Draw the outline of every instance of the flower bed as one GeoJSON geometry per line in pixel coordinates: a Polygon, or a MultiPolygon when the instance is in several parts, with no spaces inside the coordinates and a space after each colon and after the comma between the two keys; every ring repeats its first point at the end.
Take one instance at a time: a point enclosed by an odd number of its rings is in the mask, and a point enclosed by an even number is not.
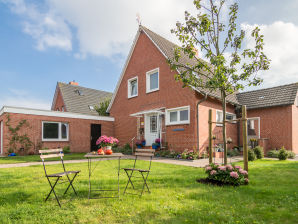
{"type": "Polygon", "coordinates": [[[203,182],[215,184],[220,185],[230,185],[237,186],[241,185],[248,184],[249,181],[248,176],[248,172],[244,170],[239,166],[227,165],[226,166],[222,165],[214,164],[210,164],[212,165],[207,165],[205,168],[206,174],[208,174],[207,178],[203,180],[198,180],[198,182],[203,182]]]}
{"type": "Polygon", "coordinates": [[[167,150],[161,150],[155,153],[155,156],[159,157],[163,157],[170,158],[179,159],[194,160],[199,158],[199,154],[198,153],[191,150],[186,149],[181,153],[173,151],[167,150]]]}

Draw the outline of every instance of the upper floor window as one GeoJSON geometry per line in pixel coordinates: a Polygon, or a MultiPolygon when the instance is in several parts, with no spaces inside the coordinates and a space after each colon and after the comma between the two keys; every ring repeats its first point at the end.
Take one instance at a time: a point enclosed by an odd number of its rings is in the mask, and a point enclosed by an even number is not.
{"type": "Polygon", "coordinates": [[[128,80],[128,98],[130,98],[138,96],[138,77],[135,77],[128,80]]]}
{"type": "Polygon", "coordinates": [[[159,90],[159,68],[157,68],[155,69],[150,71],[146,73],[146,93],[148,93],[159,90]]]}
{"type": "Polygon", "coordinates": [[[185,124],[189,124],[190,122],[190,108],[189,106],[185,106],[185,107],[174,108],[168,109],[166,111],[166,125],[172,125],[185,124]]]}
{"type": "Polygon", "coordinates": [[[48,122],[44,121],[43,123],[42,121],[42,140],[45,141],[68,141],[68,125],[67,123],[57,122],[48,122]]]}
{"type": "MultiPolygon", "coordinates": [[[[223,121],[223,111],[219,110],[217,110],[216,113],[216,122],[220,122],[222,123],[223,121]]],[[[233,113],[226,112],[226,120],[228,121],[232,121],[233,123],[237,122],[232,120],[235,120],[236,118],[236,114],[231,114],[233,113]]],[[[222,126],[222,124],[217,124],[215,125],[218,126],[222,126]]]]}

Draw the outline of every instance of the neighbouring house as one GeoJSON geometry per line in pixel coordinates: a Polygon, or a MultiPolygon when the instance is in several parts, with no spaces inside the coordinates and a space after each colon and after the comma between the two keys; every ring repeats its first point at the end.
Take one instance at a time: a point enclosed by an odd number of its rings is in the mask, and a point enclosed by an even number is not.
{"type": "Polygon", "coordinates": [[[12,150],[9,148],[16,148],[15,153],[37,153],[37,150],[44,147],[53,148],[69,146],[72,152],[88,152],[97,149],[96,140],[102,135],[114,136],[114,118],[107,116],[101,116],[94,110],[94,106],[107,97],[111,97],[111,93],[82,87],[78,86],[77,83],[64,84],[58,82],[53,102],[52,110],[42,110],[26,108],[4,106],[0,111],[0,154],[8,154],[12,150]],[[15,135],[10,131],[10,127],[15,128],[25,120],[26,122],[17,132],[17,136],[23,136],[28,137],[32,144],[27,152],[20,152],[19,149],[24,150],[26,142],[16,142],[15,146],[9,143],[15,135]]]}
{"type": "Polygon", "coordinates": [[[250,119],[248,121],[248,138],[255,138],[260,139],[260,144],[264,146],[264,148],[269,149],[279,148],[283,146],[287,149],[291,150],[297,154],[298,154],[298,83],[291,83],[293,84],[284,85],[275,87],[240,93],[237,94],[238,102],[243,105],[247,105],[247,114],[250,119]]]}
{"type": "Polygon", "coordinates": [[[94,109],[95,106],[99,105],[100,102],[106,99],[110,99],[112,97],[112,93],[104,91],[83,87],[78,85],[78,83],[73,81],[68,84],[59,82],[57,84],[51,109],[55,111],[61,111],[86,114],[89,115],[99,115],[94,109]]]}
{"type": "MultiPolygon", "coordinates": [[[[172,150],[197,149],[201,152],[207,149],[208,143],[208,110],[213,109],[213,121],[222,121],[223,116],[220,99],[220,92],[216,91],[212,92],[204,89],[198,89],[182,88],[182,83],[176,81],[174,76],[178,71],[171,71],[166,59],[173,58],[173,52],[176,45],[145,27],[140,26],[128,56],[108,109],[111,116],[115,118],[115,135],[122,143],[129,143],[138,139],[145,139],[148,147],[159,137],[162,142],[162,147],[166,146],[172,150]]],[[[267,150],[271,148],[278,148],[284,145],[288,149],[298,153],[298,135],[297,96],[297,83],[294,84],[244,93],[235,94],[228,97],[227,102],[227,120],[235,120],[239,115],[239,105],[247,105],[249,120],[249,137],[260,139],[260,144],[264,146],[267,150]]],[[[233,140],[229,147],[242,145],[241,126],[240,122],[232,122],[227,125],[227,136],[233,140]]],[[[219,123],[213,126],[213,134],[216,138],[215,143],[218,144],[222,143],[222,131],[219,123]]],[[[191,64],[195,63],[197,59],[190,59],[182,54],[181,62],[191,64]]]]}

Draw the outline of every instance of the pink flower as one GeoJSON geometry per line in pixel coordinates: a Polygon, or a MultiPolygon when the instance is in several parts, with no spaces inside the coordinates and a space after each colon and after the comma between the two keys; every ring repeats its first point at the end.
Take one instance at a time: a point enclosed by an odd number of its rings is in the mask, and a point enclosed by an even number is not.
{"type": "Polygon", "coordinates": [[[212,167],[208,166],[204,169],[207,171],[212,170],[212,167]]]}
{"type": "Polygon", "coordinates": [[[247,178],[244,179],[245,183],[249,183],[249,179],[247,178]]]}
{"type": "Polygon", "coordinates": [[[226,166],[219,166],[218,169],[222,171],[226,171],[226,166]]]}
{"type": "Polygon", "coordinates": [[[248,172],[242,169],[239,170],[239,171],[241,174],[246,176],[247,174],[248,176],[248,172]]]}
{"type": "Polygon", "coordinates": [[[216,170],[212,170],[210,173],[210,175],[214,175],[218,172],[216,170]]]}
{"type": "Polygon", "coordinates": [[[233,170],[233,167],[230,165],[226,165],[226,168],[231,171],[233,170]]]}
{"type": "Polygon", "coordinates": [[[236,179],[238,179],[239,176],[237,172],[232,172],[231,171],[230,176],[236,179]]]}
{"type": "Polygon", "coordinates": [[[241,169],[241,166],[235,166],[236,169],[241,169]]]}

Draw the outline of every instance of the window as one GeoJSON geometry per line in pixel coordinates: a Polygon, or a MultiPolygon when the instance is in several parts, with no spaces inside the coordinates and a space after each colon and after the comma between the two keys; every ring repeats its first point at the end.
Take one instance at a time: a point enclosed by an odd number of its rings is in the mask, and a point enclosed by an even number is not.
{"type": "Polygon", "coordinates": [[[156,69],[155,69],[146,73],[146,93],[148,93],[159,90],[159,68],[158,68],[156,69]]]}
{"type": "Polygon", "coordinates": [[[83,91],[81,90],[75,90],[75,92],[79,95],[84,95],[83,91]]]}
{"type": "Polygon", "coordinates": [[[130,98],[138,96],[138,77],[135,77],[128,80],[128,98],[130,98]]]}
{"type": "MultiPolygon", "coordinates": [[[[216,113],[216,122],[223,122],[223,111],[219,110],[217,110],[216,113]]],[[[226,120],[231,121],[233,121],[232,123],[236,123],[237,122],[232,120],[235,120],[236,118],[236,114],[234,114],[226,112],[226,120]]],[[[222,124],[216,124],[216,126],[222,126],[222,124]]]]}
{"type": "Polygon", "coordinates": [[[156,133],[157,131],[157,116],[153,115],[155,116],[150,116],[150,133],[156,133]]]}
{"type": "Polygon", "coordinates": [[[166,110],[166,125],[172,125],[185,124],[189,124],[190,122],[190,118],[189,120],[190,114],[190,107],[188,106],[184,106],[186,107],[182,107],[169,109],[166,110]]]}
{"type": "Polygon", "coordinates": [[[94,111],[95,110],[94,106],[90,105],[88,106],[91,111],[94,111]]]}
{"type": "Polygon", "coordinates": [[[67,123],[55,122],[42,122],[42,140],[45,141],[68,141],[68,125],[67,123]]]}

